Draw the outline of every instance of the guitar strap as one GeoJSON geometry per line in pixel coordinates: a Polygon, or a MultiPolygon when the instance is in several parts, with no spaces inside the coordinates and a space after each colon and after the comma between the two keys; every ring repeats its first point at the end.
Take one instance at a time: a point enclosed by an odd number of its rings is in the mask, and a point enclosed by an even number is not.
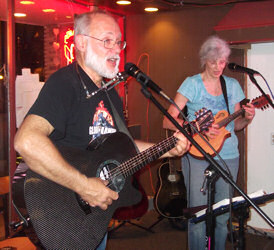
{"type": "Polygon", "coordinates": [[[134,145],[137,152],[138,154],[139,152],[139,150],[136,145],[133,138],[132,137],[130,133],[125,125],[125,124],[122,120],[118,112],[114,106],[109,95],[107,90],[105,88],[105,92],[109,101],[112,111],[116,123],[119,131],[125,133],[132,141],[134,145]]]}
{"type": "Polygon", "coordinates": [[[221,74],[220,79],[221,85],[223,94],[226,104],[228,113],[230,114],[229,109],[228,103],[227,92],[225,80],[223,76],[221,74]]]}

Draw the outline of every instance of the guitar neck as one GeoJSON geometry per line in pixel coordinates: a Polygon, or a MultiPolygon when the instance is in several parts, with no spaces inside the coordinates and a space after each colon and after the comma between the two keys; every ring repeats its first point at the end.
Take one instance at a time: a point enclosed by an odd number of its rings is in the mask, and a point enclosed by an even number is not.
{"type": "MultiPolygon", "coordinates": [[[[119,167],[123,176],[126,177],[133,174],[137,171],[141,169],[141,168],[157,159],[165,153],[172,149],[175,145],[178,139],[173,136],[171,136],[144,151],[137,154],[137,155],[123,163],[119,165],[119,167]]],[[[212,122],[213,120],[212,112],[207,110],[203,108],[197,114],[197,119],[190,123],[199,131],[204,129],[205,124],[212,122]]],[[[192,127],[187,124],[183,128],[192,136],[195,132],[192,127]]]]}
{"type": "Polygon", "coordinates": [[[176,172],[176,168],[173,161],[175,160],[171,158],[170,157],[168,161],[169,165],[169,172],[171,175],[175,175],[177,171],[176,172]]]}
{"type": "Polygon", "coordinates": [[[119,166],[124,177],[126,177],[132,175],[143,167],[157,159],[170,150],[174,147],[178,139],[176,137],[172,136],[151,147],[137,154],[137,155],[123,163],[119,166]]]}
{"type": "MultiPolygon", "coordinates": [[[[242,108],[240,109],[231,115],[230,115],[226,118],[222,120],[218,123],[219,127],[221,127],[225,126],[230,122],[245,112],[244,108],[242,108]]],[[[264,109],[262,108],[267,108],[267,106],[268,102],[265,96],[261,96],[252,100],[251,104],[253,104],[255,108],[260,109],[258,108],[264,109]]],[[[267,95],[268,97],[269,99],[269,95],[267,95]]]]}
{"type": "Polygon", "coordinates": [[[227,125],[229,123],[235,119],[239,116],[243,114],[245,112],[243,108],[230,115],[226,118],[220,121],[218,124],[220,128],[227,125]]]}

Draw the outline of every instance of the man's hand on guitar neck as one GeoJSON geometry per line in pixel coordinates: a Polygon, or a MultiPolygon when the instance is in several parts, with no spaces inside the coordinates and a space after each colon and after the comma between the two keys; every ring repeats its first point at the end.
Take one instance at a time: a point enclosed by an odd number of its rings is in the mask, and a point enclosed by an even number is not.
{"type": "MultiPolygon", "coordinates": [[[[160,159],[168,157],[179,157],[181,156],[188,151],[190,147],[190,143],[186,137],[181,133],[180,132],[176,132],[175,131],[174,136],[179,139],[176,143],[175,147],[164,154],[160,157],[160,159]]],[[[144,151],[149,148],[156,144],[148,142],[137,140],[135,140],[135,142],[140,152],[144,151]]]]}
{"type": "Polygon", "coordinates": [[[93,177],[91,178],[86,178],[86,183],[81,186],[85,186],[81,190],[77,192],[84,201],[88,202],[88,204],[92,207],[97,207],[97,206],[104,210],[105,210],[109,207],[108,206],[112,204],[113,200],[117,200],[119,197],[118,193],[114,191],[107,187],[108,181],[104,180],[100,178],[93,177]]]}
{"type": "Polygon", "coordinates": [[[179,139],[178,140],[174,148],[169,151],[160,158],[169,157],[179,157],[186,153],[189,149],[190,147],[190,143],[188,139],[181,133],[177,131],[177,132],[174,133],[174,136],[179,139]]]}

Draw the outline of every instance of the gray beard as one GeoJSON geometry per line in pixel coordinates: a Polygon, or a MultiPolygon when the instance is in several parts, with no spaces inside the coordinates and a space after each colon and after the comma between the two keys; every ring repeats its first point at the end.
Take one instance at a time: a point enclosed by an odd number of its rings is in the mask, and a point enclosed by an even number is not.
{"type": "Polygon", "coordinates": [[[91,68],[101,76],[105,78],[106,78],[110,79],[115,77],[119,71],[118,65],[119,65],[120,58],[119,56],[119,60],[114,70],[109,70],[106,66],[107,58],[99,58],[97,54],[93,52],[93,50],[90,44],[91,43],[88,43],[87,52],[85,58],[85,64],[89,67],[91,68]]]}

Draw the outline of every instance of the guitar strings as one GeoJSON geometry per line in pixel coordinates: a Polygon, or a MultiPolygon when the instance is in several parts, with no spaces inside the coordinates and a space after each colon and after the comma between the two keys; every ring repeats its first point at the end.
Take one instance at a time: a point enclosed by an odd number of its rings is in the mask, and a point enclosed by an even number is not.
{"type": "MultiPolygon", "coordinates": [[[[118,166],[113,169],[110,169],[108,173],[109,173],[109,178],[107,179],[111,180],[115,177],[120,177],[118,176],[123,175],[125,178],[129,175],[134,173],[139,170],[150,162],[154,160],[155,157],[159,158],[162,155],[169,150],[173,148],[178,139],[176,137],[172,136],[168,138],[167,138],[158,144],[144,151],[139,153],[130,159],[122,163],[118,166]],[[136,168],[135,172],[134,168],[136,168]]],[[[204,120],[199,120],[195,122],[200,126],[201,124],[205,122],[205,118],[204,120]]]]}
{"type": "MultiPolygon", "coordinates": [[[[138,154],[132,158],[122,163],[117,167],[112,170],[109,170],[109,173],[110,179],[117,177],[121,174],[126,178],[129,174],[133,174],[130,171],[134,170],[136,163],[138,168],[136,171],[140,170],[141,168],[142,167],[150,162],[149,160],[152,156],[153,157],[157,156],[157,152],[159,158],[163,153],[163,148],[160,152],[161,147],[165,147],[169,146],[171,150],[171,148],[174,146],[175,142],[176,144],[177,138],[173,136],[164,140],[156,146],[150,148],[138,154]]],[[[205,121],[198,121],[199,126],[205,121]]]]}
{"type": "Polygon", "coordinates": [[[151,159],[151,154],[153,154],[156,156],[158,152],[159,157],[161,155],[164,153],[160,153],[159,149],[162,149],[163,152],[162,146],[163,147],[168,147],[165,145],[171,146],[171,142],[173,144],[175,143],[170,141],[169,140],[172,139],[173,139],[173,142],[175,138],[168,138],[169,139],[162,142],[156,146],[148,149],[138,154],[132,158],[123,163],[119,165],[121,167],[119,168],[115,168],[115,169],[110,171],[110,174],[115,175],[115,174],[120,172],[124,175],[135,167],[135,163],[136,164],[140,167],[141,165],[146,164],[146,163],[145,159],[149,160],[150,157],[151,159]],[[130,166],[133,165],[133,167],[130,166]]]}
{"type": "Polygon", "coordinates": [[[160,143],[144,151],[139,153],[130,159],[122,163],[117,167],[112,170],[109,171],[109,174],[110,178],[108,179],[112,179],[114,177],[118,177],[121,173],[125,178],[129,175],[134,173],[139,170],[150,162],[157,156],[159,157],[169,150],[174,146],[178,139],[173,136],[166,139],[160,143]],[[135,167],[137,171],[133,171],[135,167]]]}

